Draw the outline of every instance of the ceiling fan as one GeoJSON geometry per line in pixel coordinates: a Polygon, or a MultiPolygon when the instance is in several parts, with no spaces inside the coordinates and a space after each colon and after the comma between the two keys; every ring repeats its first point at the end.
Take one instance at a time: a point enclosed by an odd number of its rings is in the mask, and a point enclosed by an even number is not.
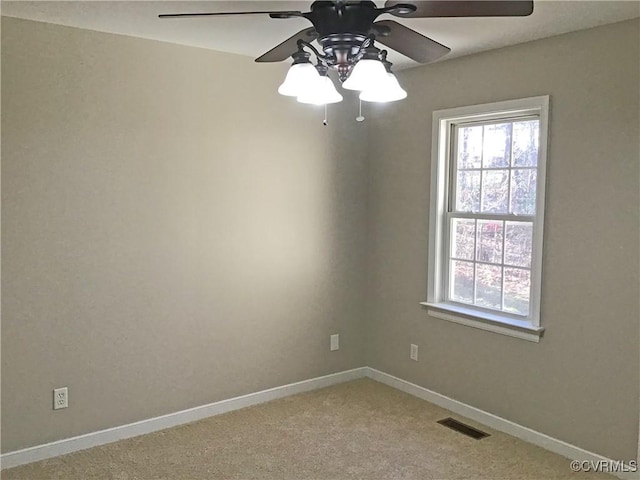
{"type": "MultiPolygon", "coordinates": [[[[386,59],[386,51],[374,47],[375,41],[420,63],[430,63],[450,52],[449,48],[393,20],[377,20],[382,14],[388,14],[401,18],[518,16],[529,16],[533,11],[533,0],[417,0],[411,1],[387,0],[382,8],[378,8],[373,1],[331,0],[317,0],[312,3],[309,12],[293,11],[262,11],[160,14],[159,18],[180,18],[237,15],[265,14],[275,19],[284,19],[301,17],[310,21],[312,26],[298,32],[257,58],[255,62],[280,62],[292,56],[294,61],[292,68],[298,66],[297,71],[309,70],[311,52],[317,57],[316,76],[326,77],[328,68],[336,70],[344,88],[373,92],[373,83],[365,81],[374,77],[372,73],[359,75],[360,66],[367,65],[379,71],[376,85],[381,86],[381,67],[386,81],[391,73],[391,64],[386,59]],[[320,50],[312,45],[313,40],[318,42],[320,50]],[[360,77],[362,81],[352,81],[354,76],[360,77]]],[[[300,97],[299,87],[294,93],[281,93],[300,97]]]]}

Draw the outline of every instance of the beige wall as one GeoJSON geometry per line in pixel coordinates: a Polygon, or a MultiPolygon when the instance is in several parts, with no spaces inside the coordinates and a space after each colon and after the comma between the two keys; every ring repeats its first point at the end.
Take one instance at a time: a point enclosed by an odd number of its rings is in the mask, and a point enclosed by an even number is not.
{"type": "Polygon", "coordinates": [[[2,19],[2,308],[2,449],[10,451],[363,365],[362,328],[366,214],[366,176],[364,152],[356,150],[365,131],[354,121],[354,101],[344,106],[345,112],[330,111],[330,127],[322,127],[322,110],[276,94],[288,65],[255,64],[251,58],[150,41],[12,19],[2,19]],[[54,412],[51,407],[53,387],[70,387],[70,409],[54,412]],[[341,334],[341,350],[329,352],[329,334],[341,334]]]}
{"type": "Polygon", "coordinates": [[[638,438],[639,258],[639,22],[635,20],[444,62],[403,72],[399,77],[411,97],[370,117],[369,274],[367,363],[371,366],[570,443],[618,460],[636,459],[638,438]],[[439,109],[546,94],[551,94],[551,105],[542,314],[545,337],[537,344],[431,318],[418,304],[426,295],[429,186],[432,112],[439,109]],[[409,343],[420,345],[420,362],[409,361],[409,343]]]}

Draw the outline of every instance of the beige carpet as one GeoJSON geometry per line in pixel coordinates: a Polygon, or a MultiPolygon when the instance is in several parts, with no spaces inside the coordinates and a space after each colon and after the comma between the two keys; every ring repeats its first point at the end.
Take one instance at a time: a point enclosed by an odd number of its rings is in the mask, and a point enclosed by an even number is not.
{"type": "Polygon", "coordinates": [[[528,479],[543,480],[574,479],[578,480],[614,478],[604,475],[571,473],[568,459],[456,416],[443,409],[369,379],[363,379],[225,414],[187,425],[3,471],[2,480],[79,479],[107,479],[130,480],[165,479],[185,480],[214,479],[463,479],[528,479]],[[492,435],[484,439],[474,440],[440,425],[436,421],[451,415],[492,435]]]}

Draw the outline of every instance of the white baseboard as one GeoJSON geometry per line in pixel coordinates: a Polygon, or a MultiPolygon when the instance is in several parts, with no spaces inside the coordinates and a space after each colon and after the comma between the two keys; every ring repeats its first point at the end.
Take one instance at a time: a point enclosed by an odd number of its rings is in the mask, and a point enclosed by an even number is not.
{"type": "MultiPolygon", "coordinates": [[[[593,462],[614,462],[607,458],[536,431],[487,412],[463,403],[402,379],[393,376],[366,366],[366,376],[372,379],[422,399],[494,429],[505,433],[573,460],[593,462]]],[[[640,480],[639,472],[619,472],[611,474],[625,480],[640,480]]],[[[569,462],[566,468],[569,472],[569,462]]]]}
{"type": "Polygon", "coordinates": [[[24,449],[6,453],[0,456],[0,468],[4,469],[26,464],[90,448],[188,423],[242,408],[301,393],[365,377],[366,367],[354,369],[281,386],[197,407],[137,422],[86,434],[24,449]]]}
{"type": "MultiPolygon", "coordinates": [[[[369,367],[361,367],[241,396],[125,425],[2,454],[0,458],[0,468],[4,469],[26,464],[125,439],[193,422],[198,420],[269,401],[365,377],[365,376],[422,399],[494,429],[508,434],[573,460],[597,462],[611,462],[610,459],[554,438],[432,391],[420,386],[369,367]]],[[[636,473],[613,473],[619,478],[626,480],[639,480],[640,476],[636,473]]]]}

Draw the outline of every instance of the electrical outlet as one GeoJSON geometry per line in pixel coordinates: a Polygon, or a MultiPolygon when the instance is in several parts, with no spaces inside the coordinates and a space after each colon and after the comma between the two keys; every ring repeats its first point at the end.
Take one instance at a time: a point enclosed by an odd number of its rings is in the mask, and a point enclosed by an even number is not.
{"type": "Polygon", "coordinates": [[[334,334],[330,336],[330,351],[334,351],[339,350],[339,334],[334,334]]]}
{"type": "Polygon", "coordinates": [[[54,410],[66,408],[68,407],[68,387],[61,387],[63,388],[53,389],[53,408],[54,410]]]}
{"type": "Polygon", "coordinates": [[[410,359],[416,361],[418,361],[418,346],[414,344],[411,344],[410,347],[410,359]]]}

